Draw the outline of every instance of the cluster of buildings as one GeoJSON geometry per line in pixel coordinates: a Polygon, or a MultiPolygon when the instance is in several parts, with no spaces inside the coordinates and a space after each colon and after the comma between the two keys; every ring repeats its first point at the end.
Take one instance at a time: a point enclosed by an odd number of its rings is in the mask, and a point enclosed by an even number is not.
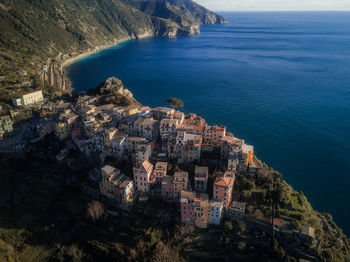
{"type": "Polygon", "coordinates": [[[152,108],[140,106],[117,107],[113,104],[99,105],[98,97],[86,96],[80,96],[74,105],[62,102],[53,106],[44,105],[41,112],[43,117],[49,117],[53,112],[57,113],[54,131],[58,139],[63,139],[71,137],[82,153],[102,159],[108,156],[121,160],[130,160],[133,164],[133,179],[129,178],[114,167],[106,166],[101,169],[102,179],[99,186],[101,194],[122,204],[130,204],[138,195],[155,195],[167,201],[179,202],[181,207],[181,220],[205,229],[210,224],[219,225],[224,212],[238,216],[244,214],[245,207],[244,203],[232,202],[232,198],[236,172],[242,167],[246,169],[248,164],[254,166],[254,149],[241,140],[226,132],[226,127],[213,125],[208,125],[204,119],[192,113],[187,115],[172,108],[162,107],[152,108]],[[193,178],[185,171],[178,171],[168,175],[168,161],[179,163],[199,163],[203,155],[208,152],[220,152],[217,157],[226,164],[227,170],[224,174],[217,175],[212,188],[213,194],[211,199],[208,194],[208,184],[209,172],[208,167],[196,165],[193,178]]]}
{"type": "Polygon", "coordinates": [[[7,134],[11,133],[13,130],[13,125],[22,121],[30,119],[33,117],[32,108],[34,106],[40,106],[44,100],[42,90],[37,91],[25,94],[20,97],[11,99],[13,104],[16,108],[10,111],[10,115],[0,116],[0,140],[7,134]]]}
{"type": "MultiPolygon", "coordinates": [[[[232,201],[233,190],[235,179],[235,175],[239,168],[255,167],[254,149],[241,140],[226,132],[226,126],[208,125],[203,118],[192,113],[186,115],[172,108],[162,107],[153,108],[136,105],[125,107],[119,107],[112,104],[99,105],[100,96],[79,96],[76,102],[72,103],[61,101],[54,102],[49,101],[41,105],[40,114],[42,121],[36,127],[38,137],[42,137],[53,132],[60,141],[70,137],[82,153],[89,157],[96,157],[103,161],[107,156],[120,160],[127,160],[133,163],[133,178],[129,178],[115,167],[107,166],[102,168],[101,173],[100,192],[105,196],[121,204],[130,204],[139,195],[156,195],[168,201],[179,202],[181,207],[181,220],[203,228],[211,224],[219,225],[224,211],[232,215],[244,213],[244,207],[232,201]],[[226,168],[226,173],[217,175],[212,187],[212,199],[208,194],[208,187],[209,171],[207,166],[195,166],[194,174],[179,170],[168,175],[168,162],[198,164],[204,155],[217,152],[217,157],[226,168]]],[[[42,101],[42,93],[38,91],[14,100],[15,105],[26,105],[42,101]]],[[[8,118],[1,118],[0,131],[9,127],[8,118]]],[[[12,120],[21,119],[17,111],[11,112],[12,120]]],[[[30,113],[22,118],[30,117],[30,113]]]]}
{"type": "Polygon", "coordinates": [[[42,90],[39,90],[37,91],[25,94],[20,97],[14,98],[12,100],[13,105],[16,106],[26,106],[40,103],[44,101],[42,90]]]}
{"type": "MultiPolygon", "coordinates": [[[[137,105],[126,107],[119,107],[112,104],[100,105],[101,96],[79,96],[75,103],[44,101],[42,91],[40,90],[12,99],[13,104],[18,108],[11,110],[9,115],[0,116],[0,140],[5,134],[13,132],[13,124],[33,118],[32,108],[40,105],[40,111],[41,120],[36,127],[36,134],[39,139],[53,133],[60,140],[71,138],[80,151],[90,157],[97,157],[103,161],[107,157],[112,157],[118,160],[124,160],[131,161],[133,165],[133,177],[129,177],[114,167],[107,165],[100,169],[101,179],[99,183],[99,189],[101,194],[121,205],[128,205],[133,203],[135,199],[150,195],[161,198],[166,201],[179,203],[182,222],[192,224],[200,228],[206,228],[211,224],[219,226],[224,215],[233,217],[242,218],[245,213],[246,203],[233,201],[236,174],[241,170],[253,173],[262,168],[262,164],[254,155],[254,147],[246,144],[244,140],[236,138],[233,134],[226,132],[226,126],[208,125],[203,118],[193,113],[185,114],[172,108],[162,107],[153,108],[137,105]],[[208,154],[212,157],[219,160],[225,171],[212,174],[211,178],[216,178],[209,183],[209,167],[198,165],[208,154]],[[167,166],[169,162],[178,164],[187,163],[193,164],[195,168],[193,174],[177,169],[173,170],[167,166]]],[[[303,226],[299,234],[303,241],[312,244],[315,239],[315,230],[308,226],[303,226]]],[[[289,232],[291,227],[289,222],[275,217],[273,224],[275,229],[284,232],[289,232]]],[[[65,149],[60,152],[56,159],[62,160],[69,152],[65,149]]],[[[107,91],[105,86],[100,89],[101,95],[107,91]]]]}

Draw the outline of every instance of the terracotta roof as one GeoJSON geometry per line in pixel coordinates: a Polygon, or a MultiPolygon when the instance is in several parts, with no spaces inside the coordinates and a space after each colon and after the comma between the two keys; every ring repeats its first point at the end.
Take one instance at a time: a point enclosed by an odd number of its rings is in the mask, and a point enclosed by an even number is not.
{"type": "Polygon", "coordinates": [[[192,129],[199,130],[203,130],[204,128],[204,126],[193,126],[192,129]]]}
{"type": "Polygon", "coordinates": [[[233,179],[228,177],[217,177],[214,184],[217,186],[228,187],[232,185],[233,181],[233,179]]]}
{"type": "Polygon", "coordinates": [[[281,228],[282,226],[283,228],[284,220],[279,218],[274,218],[273,221],[273,225],[277,225],[276,226],[281,228]]]}
{"type": "Polygon", "coordinates": [[[145,160],[143,162],[139,162],[136,167],[138,169],[145,169],[143,170],[148,171],[150,167],[151,168],[153,166],[149,161],[145,160]]]}

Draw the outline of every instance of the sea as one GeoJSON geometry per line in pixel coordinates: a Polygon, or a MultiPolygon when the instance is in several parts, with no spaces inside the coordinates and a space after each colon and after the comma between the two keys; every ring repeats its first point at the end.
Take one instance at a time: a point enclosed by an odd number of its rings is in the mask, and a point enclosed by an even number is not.
{"type": "Polygon", "coordinates": [[[192,37],[164,38],[152,38],[127,41],[75,62],[66,69],[76,91],[81,91],[96,87],[99,82],[111,76],[117,76],[142,104],[153,107],[166,105],[167,97],[177,97],[184,101],[184,112],[195,112],[205,118],[209,124],[225,125],[230,132],[254,146],[256,155],[264,162],[281,172],[286,180],[297,190],[304,192],[314,209],[332,214],[333,218],[346,234],[350,235],[350,17],[350,12],[223,12],[228,24],[202,26],[200,35],[192,37]]]}

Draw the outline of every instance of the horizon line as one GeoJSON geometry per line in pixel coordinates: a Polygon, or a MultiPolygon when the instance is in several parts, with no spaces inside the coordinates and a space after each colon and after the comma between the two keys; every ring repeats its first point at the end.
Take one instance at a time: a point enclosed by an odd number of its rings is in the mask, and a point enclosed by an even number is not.
{"type": "Polygon", "coordinates": [[[326,10],[316,10],[318,9],[303,10],[295,9],[287,10],[281,9],[283,10],[267,10],[255,9],[257,10],[249,9],[242,9],[226,10],[214,9],[210,9],[210,11],[221,12],[235,12],[233,11],[246,12],[350,12],[350,9],[345,9],[347,10],[342,9],[326,10]]]}

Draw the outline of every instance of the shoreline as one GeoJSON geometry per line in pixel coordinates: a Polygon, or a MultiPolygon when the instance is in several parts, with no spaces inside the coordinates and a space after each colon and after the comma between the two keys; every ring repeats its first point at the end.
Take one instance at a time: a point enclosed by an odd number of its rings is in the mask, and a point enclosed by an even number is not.
{"type": "Polygon", "coordinates": [[[91,55],[96,54],[111,47],[116,46],[124,42],[135,39],[136,38],[132,38],[128,37],[129,38],[124,38],[120,40],[118,40],[110,44],[97,46],[93,50],[85,52],[82,53],[62,61],[61,65],[60,63],[60,68],[61,72],[65,70],[68,66],[78,61],[91,55]]]}
{"type": "MultiPolygon", "coordinates": [[[[128,37],[117,40],[109,44],[97,46],[92,50],[76,55],[67,59],[63,60],[62,61],[59,66],[60,70],[59,70],[61,77],[63,81],[62,82],[61,90],[68,90],[71,94],[73,90],[74,90],[71,85],[71,81],[67,75],[67,71],[66,68],[71,65],[80,60],[89,56],[93,55],[110,48],[131,40],[141,39],[155,37],[154,33],[147,32],[143,34],[133,37],[128,37]]],[[[70,54],[65,54],[68,55],[70,54]]]]}

